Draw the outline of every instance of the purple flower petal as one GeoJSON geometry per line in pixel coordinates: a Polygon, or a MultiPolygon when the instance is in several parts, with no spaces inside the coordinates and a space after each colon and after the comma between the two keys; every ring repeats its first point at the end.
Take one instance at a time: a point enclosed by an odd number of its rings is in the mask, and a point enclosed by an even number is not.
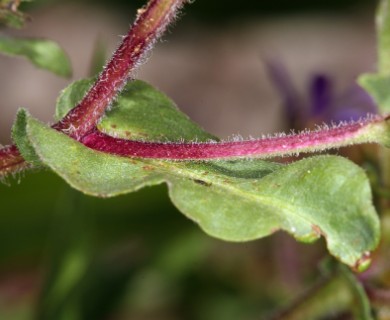
{"type": "Polygon", "coordinates": [[[310,104],[311,117],[320,118],[326,111],[329,107],[331,103],[333,98],[332,91],[332,84],[330,78],[321,74],[317,74],[319,75],[315,75],[310,83],[309,93],[310,95],[310,100],[311,106],[310,104]]]}

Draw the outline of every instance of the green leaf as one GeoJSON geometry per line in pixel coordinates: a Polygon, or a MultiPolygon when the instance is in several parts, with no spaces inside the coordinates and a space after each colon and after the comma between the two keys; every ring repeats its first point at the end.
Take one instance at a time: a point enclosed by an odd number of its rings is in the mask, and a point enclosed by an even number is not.
{"type": "Polygon", "coordinates": [[[17,28],[19,29],[23,27],[26,19],[26,16],[22,13],[18,11],[14,12],[10,10],[2,8],[0,8],[0,23],[10,27],[17,28]]]}
{"type": "Polygon", "coordinates": [[[389,92],[390,84],[390,75],[374,74],[362,74],[358,79],[358,83],[371,95],[378,107],[381,113],[386,113],[390,112],[390,96],[389,92]]]}
{"type": "Polygon", "coordinates": [[[0,53],[2,53],[11,56],[21,56],[26,58],[32,62],[35,65],[40,68],[48,70],[62,77],[71,77],[71,66],[68,58],[63,49],[59,47],[59,45],[52,41],[43,39],[30,39],[12,38],[0,36],[0,53]]]}
{"type": "Polygon", "coordinates": [[[206,232],[219,238],[236,241],[245,241],[265,236],[274,232],[278,229],[282,229],[292,234],[301,241],[312,241],[324,234],[328,247],[331,253],[346,263],[352,265],[361,257],[364,248],[368,243],[372,250],[378,241],[379,223],[371,203],[370,189],[365,176],[361,169],[344,158],[329,156],[322,156],[302,160],[268,174],[261,179],[237,179],[215,174],[200,185],[194,180],[175,178],[168,179],[171,184],[170,193],[173,200],[179,209],[201,225],[206,232]]]}
{"type": "Polygon", "coordinates": [[[37,121],[30,118],[27,124],[27,133],[32,144],[43,162],[48,165],[68,182],[71,186],[88,194],[104,197],[116,195],[135,191],[145,186],[158,184],[162,182],[162,178],[160,174],[152,172],[147,168],[147,163],[140,161],[103,154],[86,148],[81,144],[76,142],[65,135],[47,127],[42,125],[37,121]],[[43,135],[49,134],[46,138],[43,135]]]}
{"type": "MultiPolygon", "coordinates": [[[[266,236],[280,230],[285,230],[301,241],[311,242],[323,235],[332,254],[348,265],[357,267],[367,253],[375,248],[379,239],[379,221],[372,203],[369,183],[362,169],[346,159],[334,156],[322,156],[305,159],[286,166],[260,160],[247,160],[194,162],[166,161],[124,158],[93,151],[64,135],[41,124],[32,118],[28,118],[26,129],[29,140],[41,160],[77,189],[85,193],[100,196],[111,196],[136,190],[144,186],[167,182],[172,200],[181,211],[197,223],[209,234],[215,237],[231,241],[246,241],[266,236]]],[[[118,136],[142,137],[146,140],[163,139],[206,139],[210,136],[181,114],[169,100],[142,82],[135,82],[127,87],[123,97],[119,99],[105,120],[100,124],[100,128],[118,136]],[[170,117],[174,117],[177,122],[171,122],[170,117]]],[[[75,105],[72,100],[64,105],[75,105]]],[[[68,90],[78,89],[76,84],[68,90]]]]}
{"type": "Polygon", "coordinates": [[[29,116],[28,112],[24,109],[20,109],[17,114],[16,120],[12,128],[12,138],[14,142],[17,146],[19,151],[23,157],[26,161],[32,164],[37,165],[41,164],[38,156],[36,155],[35,150],[31,145],[27,137],[26,128],[26,120],[29,116]]]}
{"type": "Polygon", "coordinates": [[[17,28],[22,28],[24,25],[28,17],[27,15],[20,11],[19,12],[18,8],[21,2],[31,1],[29,0],[0,0],[0,24],[4,24],[10,27],[17,28]]]}
{"type": "Polygon", "coordinates": [[[390,0],[380,0],[378,7],[376,18],[378,55],[378,72],[375,74],[363,74],[358,78],[358,82],[373,98],[377,104],[381,114],[385,114],[390,112],[390,97],[389,93],[390,83],[390,0]]]}
{"type": "Polygon", "coordinates": [[[377,24],[378,58],[378,69],[379,73],[383,74],[390,75],[390,4],[389,0],[380,0],[378,8],[376,20],[377,24]]]}

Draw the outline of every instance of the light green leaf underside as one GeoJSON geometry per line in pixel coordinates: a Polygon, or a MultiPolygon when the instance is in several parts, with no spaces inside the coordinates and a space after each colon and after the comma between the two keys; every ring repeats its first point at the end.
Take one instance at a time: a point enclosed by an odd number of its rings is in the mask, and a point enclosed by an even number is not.
{"type": "Polygon", "coordinates": [[[63,77],[70,77],[72,73],[69,60],[66,54],[59,45],[52,41],[44,39],[32,39],[12,38],[0,36],[0,53],[2,53],[11,56],[20,56],[26,58],[39,68],[45,69],[63,77]]]}
{"type": "MultiPolygon", "coordinates": [[[[333,156],[322,156],[305,159],[286,166],[260,160],[189,162],[130,159],[113,156],[91,150],[29,117],[26,130],[30,142],[41,160],[77,189],[88,194],[103,196],[111,196],[136,190],[144,186],[166,182],[173,202],[183,213],[196,222],[209,234],[215,237],[231,241],[246,241],[266,236],[280,229],[287,231],[299,240],[310,242],[324,234],[330,253],[352,267],[368,252],[376,247],[379,237],[379,222],[371,201],[371,192],[366,176],[360,168],[344,158],[333,156]]],[[[167,98],[149,104],[143,101],[152,88],[141,82],[137,82],[126,89],[127,100],[123,111],[120,98],[112,111],[114,115],[124,112],[128,119],[133,119],[132,112],[149,128],[155,125],[160,129],[144,136],[145,140],[152,139],[158,134],[163,139],[172,135],[178,139],[178,132],[184,131],[189,121],[185,116],[176,115],[177,122],[166,125],[164,117],[153,118],[159,105],[169,113],[180,113],[167,98]],[[145,92],[141,95],[142,108],[137,107],[138,95],[134,93],[137,87],[145,92]]],[[[114,116],[109,115],[104,121],[110,134],[120,135],[123,129],[133,135],[133,124],[119,122],[114,116]]],[[[190,132],[185,135],[186,139],[207,138],[207,134],[193,123],[190,132]]],[[[140,127],[134,123],[134,134],[139,136],[140,127]]],[[[74,101],[68,101],[72,106],[74,101]]]]}

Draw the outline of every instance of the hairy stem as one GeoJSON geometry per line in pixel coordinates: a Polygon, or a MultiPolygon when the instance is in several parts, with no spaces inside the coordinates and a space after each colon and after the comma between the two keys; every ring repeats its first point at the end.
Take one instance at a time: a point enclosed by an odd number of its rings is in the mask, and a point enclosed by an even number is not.
{"type": "Polygon", "coordinates": [[[192,142],[180,143],[150,142],[136,141],[116,138],[95,130],[84,137],[81,141],[84,145],[96,150],[121,156],[159,159],[182,160],[200,160],[253,157],[264,158],[295,155],[301,152],[316,152],[354,144],[374,142],[388,144],[384,137],[388,135],[387,121],[378,117],[362,121],[340,125],[331,128],[326,127],[316,131],[296,134],[276,136],[262,139],[222,142],[204,142],[200,143],[192,142]]]}
{"type": "Polygon", "coordinates": [[[64,132],[68,135],[78,140],[95,127],[98,121],[102,116],[113,100],[118,92],[122,89],[134,70],[142,61],[147,53],[155,42],[173,19],[177,11],[183,4],[185,0],[151,0],[145,8],[139,10],[137,18],[135,22],[110,60],[94,84],[79,104],[74,108],[59,122],[52,127],[58,130],[64,132]]]}
{"type": "Polygon", "coordinates": [[[0,178],[9,174],[10,173],[21,171],[21,170],[26,168],[29,166],[27,163],[20,154],[16,146],[12,145],[13,146],[5,146],[4,148],[0,149],[0,178]]]}

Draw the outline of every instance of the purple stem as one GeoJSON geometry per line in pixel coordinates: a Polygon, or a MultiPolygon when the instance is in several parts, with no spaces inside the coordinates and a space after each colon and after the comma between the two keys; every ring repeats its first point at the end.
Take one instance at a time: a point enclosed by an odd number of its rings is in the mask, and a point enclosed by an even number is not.
{"type": "Polygon", "coordinates": [[[367,138],[364,141],[358,140],[367,133],[367,127],[382,122],[383,118],[377,117],[362,121],[345,124],[330,128],[325,128],[317,131],[273,137],[255,140],[236,141],[224,142],[204,142],[202,143],[190,142],[181,143],[149,142],[138,141],[115,138],[101,132],[96,129],[92,132],[84,137],[80,142],[92,149],[103,152],[120,156],[159,159],[182,160],[199,160],[218,159],[240,157],[272,157],[295,154],[302,152],[310,152],[317,151],[349,145],[353,143],[369,142],[374,140],[367,138]]]}

